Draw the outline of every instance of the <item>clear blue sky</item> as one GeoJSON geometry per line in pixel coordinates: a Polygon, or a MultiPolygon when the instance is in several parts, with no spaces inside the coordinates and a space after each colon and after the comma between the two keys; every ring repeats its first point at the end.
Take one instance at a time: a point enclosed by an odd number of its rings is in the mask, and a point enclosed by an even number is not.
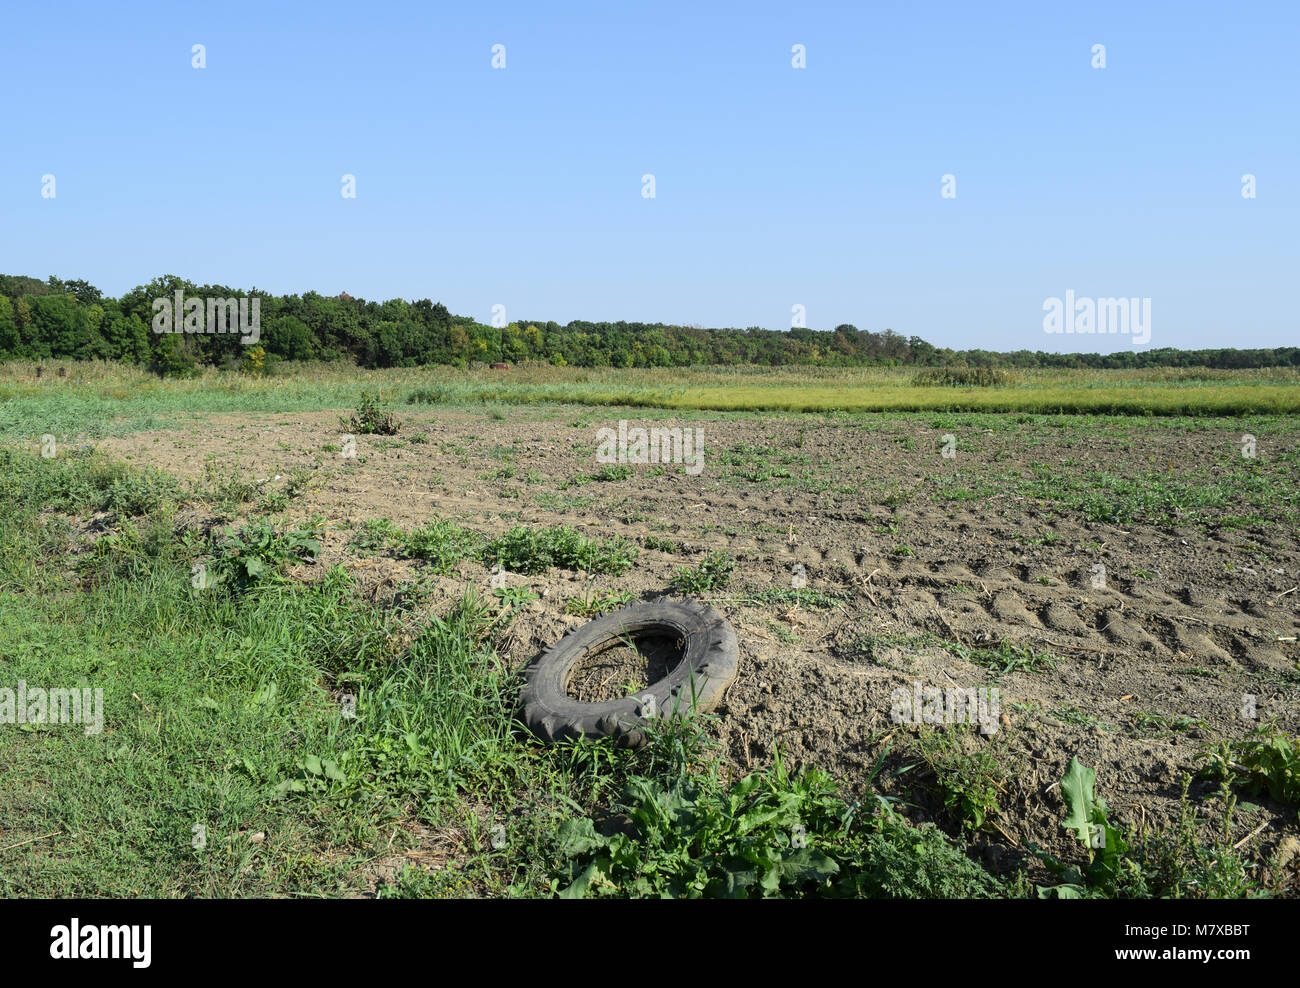
{"type": "Polygon", "coordinates": [[[804,304],[811,328],[888,329],[961,349],[1131,349],[1127,337],[1050,337],[1042,329],[1044,299],[1066,294],[1152,298],[1152,347],[1277,346],[1300,342],[1300,5],[1293,0],[1252,3],[679,3],[422,3],[9,3],[0,30],[0,85],[7,97],[0,165],[0,272],[85,278],[114,295],[161,274],[268,291],[434,299],[486,323],[499,302],[510,319],[628,320],[788,328],[792,304],[804,304]],[[1242,174],[1256,175],[1257,199],[1242,198],[1242,174]],[[806,45],[806,69],[791,68],[792,45],[806,45]],[[940,197],[942,175],[956,176],[956,199],[940,197]],[[206,45],[206,69],[191,68],[193,44],[206,45]],[[492,45],[506,45],[506,69],[492,69],[492,45]],[[341,197],[343,174],[356,175],[356,199],[341,197]],[[1092,45],[1106,45],[1106,68],[1092,69],[1092,45]],[[41,198],[42,175],[55,174],[56,198],[41,198]],[[656,176],[656,198],[642,198],[642,174],[656,176]]]}

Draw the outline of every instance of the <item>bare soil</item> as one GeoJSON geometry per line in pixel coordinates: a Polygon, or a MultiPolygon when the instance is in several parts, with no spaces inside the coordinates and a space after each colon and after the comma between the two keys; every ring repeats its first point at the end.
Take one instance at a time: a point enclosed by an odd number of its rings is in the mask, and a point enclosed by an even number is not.
{"type": "MultiPolygon", "coordinates": [[[[741,641],[740,674],[719,705],[711,728],[737,773],[769,763],[778,743],[788,764],[814,764],[837,775],[850,795],[861,796],[886,745],[891,752],[875,785],[942,823],[942,811],[914,771],[893,778],[916,728],[891,721],[891,693],[900,686],[1000,687],[1000,728],[989,736],[963,728],[964,746],[990,746],[1004,770],[997,816],[972,841],[990,865],[1003,870],[1029,862],[1027,844],[1066,852],[1058,783],[1072,755],[1097,770],[1097,792],[1129,826],[1166,830],[1177,820],[1182,776],[1199,772],[1198,753],[1224,738],[1240,738],[1270,719],[1293,734],[1300,730],[1300,539],[1286,526],[1247,527],[1114,525],[1090,521],[1059,503],[1000,491],[966,502],[929,498],[926,478],[978,479],[1032,459],[1060,472],[1166,470],[1174,479],[1226,454],[1241,437],[1227,431],[1134,424],[1122,432],[1025,426],[963,437],[955,460],[941,458],[930,417],[879,424],[871,418],[703,417],[655,422],[705,428],[705,469],[695,476],[679,466],[637,466],[625,480],[572,482],[597,472],[595,430],[640,412],[545,407],[497,412],[414,410],[396,438],[357,436],[357,458],[341,458],[338,413],[214,416],[197,427],[104,440],[100,449],[199,482],[206,459],[277,489],[294,468],[312,469],[312,479],[287,510],[294,522],[320,515],[326,525],[319,573],[336,562],[350,569],[378,607],[420,563],[349,549],[356,526],[382,516],[406,529],[445,516],[491,535],[515,525],[573,524],[587,537],[622,536],[643,545],[635,568],[617,578],[558,570],[536,577],[508,576],[510,586],[530,585],[540,597],[521,614],[501,645],[520,668],[582,618],[565,614],[566,603],[589,590],[626,590],[643,599],[669,592],[674,573],[715,549],[738,560],[730,587],[703,595],[727,614],[741,641]],[[1056,667],[998,675],[930,641],[980,648],[1012,643],[1056,656],[1056,667]],[[800,563],[809,587],[838,597],[830,608],[756,602],[757,591],[790,587],[800,563]],[[787,458],[785,476],[746,478],[743,451],[758,448],[787,458]],[[644,547],[646,537],[676,543],[680,551],[644,547]],[[1105,586],[1093,586],[1098,563],[1105,567],[1105,586]]],[[[1240,810],[1232,837],[1265,854],[1297,833],[1297,813],[1263,797],[1240,810]]],[[[571,688],[583,699],[606,699],[631,681],[644,686],[647,664],[624,650],[578,671],[571,688]]],[[[436,582],[448,601],[471,583],[487,593],[489,573],[475,562],[436,582]]],[[[1300,428],[1267,439],[1273,455],[1300,447],[1300,428]]],[[[1192,793],[1206,796],[1214,785],[1198,778],[1192,793]]]]}

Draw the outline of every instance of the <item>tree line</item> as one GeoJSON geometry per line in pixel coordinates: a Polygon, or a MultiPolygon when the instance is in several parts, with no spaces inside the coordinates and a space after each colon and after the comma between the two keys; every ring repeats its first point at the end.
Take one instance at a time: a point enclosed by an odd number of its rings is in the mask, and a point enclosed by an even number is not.
{"type": "Polygon", "coordinates": [[[1171,367],[1246,368],[1300,366],[1300,348],[1179,350],[1171,348],[1066,354],[1024,350],[1009,352],[939,348],[916,336],[905,337],[889,329],[874,333],[846,324],[827,330],[708,329],[655,323],[519,320],[504,326],[484,325],[430,300],[368,301],[346,295],[276,295],[215,285],[198,285],[170,274],[134,288],[115,300],[85,281],[0,275],[0,359],[105,359],[147,366],[162,374],[192,374],[201,366],[248,367],[250,349],[236,335],[153,332],[154,301],[182,291],[187,298],[260,298],[259,367],[284,361],[349,360],[368,368],[534,362],[581,367],[666,367],[700,365],[837,366],[951,366],[1037,368],[1126,368],[1171,367]]]}

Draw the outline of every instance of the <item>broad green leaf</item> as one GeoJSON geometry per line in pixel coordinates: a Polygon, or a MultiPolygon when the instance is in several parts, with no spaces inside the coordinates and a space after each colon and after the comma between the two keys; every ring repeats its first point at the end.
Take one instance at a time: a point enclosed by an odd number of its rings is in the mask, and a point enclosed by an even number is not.
{"type": "Polygon", "coordinates": [[[593,822],[588,818],[566,820],[559,829],[558,838],[560,852],[567,859],[587,854],[593,850],[605,847],[608,843],[607,839],[596,833],[593,822]]]}
{"type": "Polygon", "coordinates": [[[1038,898],[1043,899],[1081,899],[1085,897],[1081,888],[1075,885],[1066,884],[1053,887],[1046,887],[1038,886],[1038,898]]]}
{"type": "Polygon", "coordinates": [[[602,875],[598,862],[592,862],[579,875],[569,887],[558,893],[558,897],[562,899],[581,899],[586,897],[587,890],[593,881],[602,875]]]}
{"type": "Polygon", "coordinates": [[[1063,828],[1074,830],[1082,842],[1088,843],[1093,821],[1095,771],[1081,764],[1075,755],[1071,760],[1061,783],[1062,794],[1067,806],[1068,813],[1062,824],[1063,828]]]}

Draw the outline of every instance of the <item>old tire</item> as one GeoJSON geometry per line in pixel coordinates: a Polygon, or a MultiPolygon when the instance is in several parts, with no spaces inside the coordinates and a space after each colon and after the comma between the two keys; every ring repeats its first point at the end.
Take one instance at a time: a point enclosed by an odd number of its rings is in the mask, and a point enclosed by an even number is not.
{"type": "Polygon", "coordinates": [[[646,742],[645,726],[651,719],[685,715],[691,710],[711,710],[738,672],[738,645],[736,635],[722,614],[710,606],[687,600],[665,599],[622,608],[571,630],[558,642],[548,647],[524,672],[525,683],[521,697],[524,723],[544,741],[590,737],[615,737],[621,746],[636,747],[646,742]],[[633,639],[659,635],[677,641],[681,658],[665,677],[627,697],[600,703],[582,703],[567,695],[569,679],[580,660],[629,636],[633,639]]]}

